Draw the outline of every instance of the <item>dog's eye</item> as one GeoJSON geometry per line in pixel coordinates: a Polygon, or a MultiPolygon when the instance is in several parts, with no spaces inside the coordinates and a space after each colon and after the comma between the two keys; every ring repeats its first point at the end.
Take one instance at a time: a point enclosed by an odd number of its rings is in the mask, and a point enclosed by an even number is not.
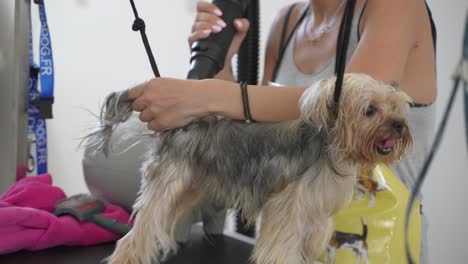
{"type": "Polygon", "coordinates": [[[376,108],[374,106],[370,105],[366,110],[365,115],[366,117],[370,117],[374,115],[376,111],[376,108]]]}

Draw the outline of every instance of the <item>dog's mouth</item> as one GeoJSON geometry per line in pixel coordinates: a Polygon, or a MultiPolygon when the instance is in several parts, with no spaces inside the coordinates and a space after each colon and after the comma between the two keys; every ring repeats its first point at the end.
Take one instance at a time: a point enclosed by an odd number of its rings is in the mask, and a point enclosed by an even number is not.
{"type": "Polygon", "coordinates": [[[377,152],[382,155],[388,155],[392,150],[394,145],[396,145],[399,139],[397,138],[389,138],[380,142],[377,146],[377,152]]]}

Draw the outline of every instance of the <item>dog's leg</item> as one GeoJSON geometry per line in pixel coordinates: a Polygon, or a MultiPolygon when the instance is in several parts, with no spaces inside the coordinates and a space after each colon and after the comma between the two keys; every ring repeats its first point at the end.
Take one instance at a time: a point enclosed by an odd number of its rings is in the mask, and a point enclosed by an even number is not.
{"type": "Polygon", "coordinates": [[[325,264],[332,263],[331,261],[333,257],[334,253],[334,248],[333,248],[329,246],[328,245],[325,251],[323,262],[325,264]]]}
{"type": "Polygon", "coordinates": [[[260,230],[260,234],[256,242],[255,251],[253,256],[257,264],[312,264],[320,255],[324,250],[330,239],[333,232],[332,220],[328,217],[316,218],[304,207],[302,198],[298,193],[297,184],[291,184],[267,202],[262,209],[262,221],[260,230]]]}
{"type": "Polygon", "coordinates": [[[170,231],[174,236],[179,244],[186,242],[190,239],[190,233],[192,224],[198,220],[200,216],[200,209],[198,206],[203,198],[201,194],[193,190],[189,189],[180,194],[176,204],[175,211],[175,216],[174,223],[172,223],[170,231]]]}
{"type": "Polygon", "coordinates": [[[334,248],[332,248],[329,257],[330,255],[329,259],[329,262],[327,263],[334,264],[335,264],[335,259],[336,249],[334,248]]]}
{"type": "Polygon", "coordinates": [[[328,247],[325,249],[324,255],[323,262],[325,264],[328,262],[328,259],[330,251],[328,247]]]}
{"type": "Polygon", "coordinates": [[[224,207],[218,206],[211,202],[204,206],[201,210],[202,217],[203,223],[203,229],[205,234],[210,235],[218,235],[223,234],[225,225],[226,215],[226,210],[224,207]]]}
{"type": "Polygon", "coordinates": [[[360,201],[362,200],[364,196],[364,192],[360,189],[357,186],[356,190],[356,194],[355,199],[356,201],[360,201]]]}
{"type": "Polygon", "coordinates": [[[369,199],[368,207],[373,207],[375,204],[376,197],[376,193],[372,192],[369,192],[369,196],[370,200],[369,199]]]}
{"type": "Polygon", "coordinates": [[[362,252],[362,257],[364,261],[364,264],[369,264],[367,253],[366,249],[365,251],[364,249],[362,252]]]}
{"type": "Polygon", "coordinates": [[[193,223],[197,222],[197,221],[199,217],[199,212],[198,208],[193,210],[188,210],[181,216],[180,216],[178,221],[175,227],[174,234],[176,240],[179,245],[182,244],[186,243],[190,240],[191,228],[193,223]]]}
{"type": "Polygon", "coordinates": [[[200,200],[200,194],[190,190],[190,180],[189,171],[182,166],[173,164],[168,166],[160,165],[156,171],[159,171],[158,175],[147,177],[151,172],[146,171],[146,177],[149,181],[143,181],[141,192],[135,207],[138,208],[132,230],[124,237],[118,241],[116,249],[109,259],[109,264],[150,264],[152,259],[156,263],[165,258],[170,254],[177,250],[177,244],[175,240],[174,231],[177,221],[188,210],[192,210],[200,200]]]}
{"type": "Polygon", "coordinates": [[[361,262],[361,257],[359,252],[355,251],[354,254],[355,252],[356,260],[356,264],[360,264],[361,262]]]}

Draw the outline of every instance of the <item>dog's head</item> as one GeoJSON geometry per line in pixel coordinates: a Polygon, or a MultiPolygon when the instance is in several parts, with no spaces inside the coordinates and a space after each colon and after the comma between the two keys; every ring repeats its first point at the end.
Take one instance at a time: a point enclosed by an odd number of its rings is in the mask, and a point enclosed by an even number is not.
{"type": "Polygon", "coordinates": [[[391,86],[378,81],[365,74],[345,74],[339,108],[337,115],[333,115],[333,98],[336,76],[317,82],[305,91],[300,102],[301,117],[304,122],[317,128],[327,136],[327,146],[330,150],[335,151],[339,159],[366,165],[373,165],[380,162],[388,164],[400,159],[408,151],[412,144],[412,140],[404,114],[409,109],[410,97],[391,86]]]}

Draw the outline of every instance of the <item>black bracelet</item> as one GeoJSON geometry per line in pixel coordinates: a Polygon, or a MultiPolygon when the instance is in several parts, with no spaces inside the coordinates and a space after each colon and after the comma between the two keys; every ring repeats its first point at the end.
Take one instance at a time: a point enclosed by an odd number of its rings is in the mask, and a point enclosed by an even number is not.
{"type": "Polygon", "coordinates": [[[256,121],[252,118],[249,106],[249,102],[247,88],[248,84],[245,82],[240,82],[241,94],[242,94],[243,108],[244,112],[245,120],[247,123],[253,123],[256,121]]]}

